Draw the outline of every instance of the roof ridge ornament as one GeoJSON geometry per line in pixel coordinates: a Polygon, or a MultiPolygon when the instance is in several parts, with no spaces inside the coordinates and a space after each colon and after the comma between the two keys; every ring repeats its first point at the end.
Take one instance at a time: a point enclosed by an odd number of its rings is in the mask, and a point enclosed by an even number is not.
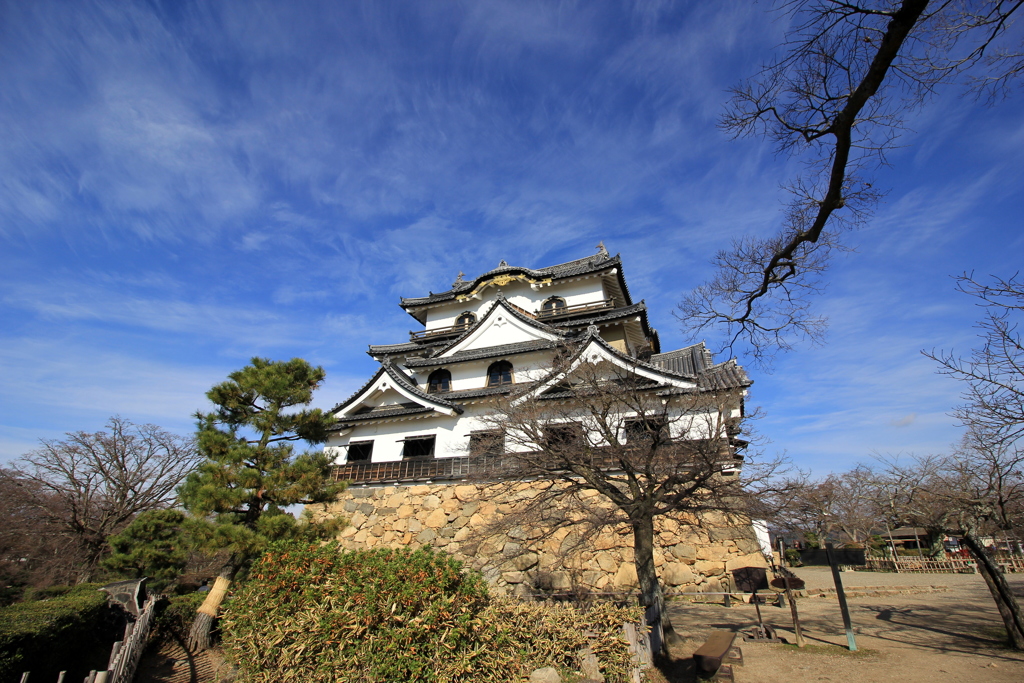
{"type": "Polygon", "coordinates": [[[502,259],[499,264],[498,267],[500,268],[504,267],[508,267],[508,263],[503,259],[502,259]]]}
{"type": "Polygon", "coordinates": [[[498,291],[496,295],[496,299],[500,301],[504,301],[507,299],[506,298],[502,290],[498,290],[498,291]]]}
{"type": "Polygon", "coordinates": [[[460,284],[464,283],[464,272],[460,270],[456,279],[454,283],[453,282],[453,287],[460,284]]]}
{"type": "Polygon", "coordinates": [[[610,256],[602,240],[596,246],[600,256],[607,258],[610,256]]]}
{"type": "Polygon", "coordinates": [[[385,368],[391,368],[392,364],[392,360],[390,356],[385,356],[381,363],[385,368]]]}
{"type": "Polygon", "coordinates": [[[595,324],[590,324],[587,328],[587,334],[590,336],[599,336],[599,327],[595,324]]]}

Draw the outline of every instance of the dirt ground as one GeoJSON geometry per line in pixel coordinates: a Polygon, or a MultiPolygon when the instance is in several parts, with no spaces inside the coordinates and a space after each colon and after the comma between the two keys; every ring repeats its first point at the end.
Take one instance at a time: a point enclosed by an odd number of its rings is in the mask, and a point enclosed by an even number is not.
{"type": "MultiPolygon", "coordinates": [[[[858,651],[850,653],[836,596],[799,598],[797,604],[807,648],[778,644],[739,643],[746,665],[734,669],[737,683],[790,683],[797,681],[940,683],[947,681],[1024,681],[1024,655],[1002,646],[1002,622],[982,577],[974,575],[845,572],[841,574],[847,592],[858,651]]],[[[693,681],[692,665],[687,659],[712,630],[742,630],[757,624],[754,605],[734,603],[732,607],[676,600],[669,602],[669,614],[678,633],[685,638],[683,646],[673,649],[673,662],[663,666],[665,674],[650,677],[658,682],[693,681]]],[[[764,620],[791,644],[795,641],[789,607],[760,606],[764,620]]],[[[806,581],[809,594],[833,587],[828,568],[800,568],[796,573],[806,581]]],[[[1024,575],[1007,575],[1017,595],[1024,597],[1024,575]]]]}

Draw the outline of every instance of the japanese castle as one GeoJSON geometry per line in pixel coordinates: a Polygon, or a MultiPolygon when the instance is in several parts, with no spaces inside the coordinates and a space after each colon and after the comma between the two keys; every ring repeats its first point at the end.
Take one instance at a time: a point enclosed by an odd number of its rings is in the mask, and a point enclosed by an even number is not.
{"type": "MultiPolygon", "coordinates": [[[[556,354],[569,352],[623,366],[651,383],[652,389],[681,392],[704,388],[735,391],[740,398],[752,382],[734,359],[716,364],[703,342],[672,351],[662,352],[657,331],[650,326],[644,301],[633,301],[619,256],[611,256],[602,244],[595,256],[537,269],[499,263],[498,267],[469,281],[461,273],[448,291],[401,299],[400,306],[422,326],[400,343],[371,345],[368,352],[381,366],[357,392],[332,410],[339,423],[325,450],[336,459],[335,477],[359,484],[384,485],[464,479],[482,455],[502,454],[504,446],[481,420],[496,397],[516,392],[545,391],[552,387],[552,362],[556,354]]],[[[731,409],[737,419],[743,414],[741,399],[731,409]]]]}

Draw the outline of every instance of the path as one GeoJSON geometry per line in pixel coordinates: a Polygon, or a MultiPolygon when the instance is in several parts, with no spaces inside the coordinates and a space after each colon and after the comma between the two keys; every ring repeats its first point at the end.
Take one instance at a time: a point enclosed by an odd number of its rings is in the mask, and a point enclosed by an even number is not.
{"type": "Polygon", "coordinates": [[[212,650],[196,653],[189,652],[180,640],[175,639],[151,645],[141,660],[134,683],[226,683],[229,679],[223,660],[218,651],[212,650]]]}
{"type": "MultiPolygon", "coordinates": [[[[790,683],[800,681],[939,683],[946,681],[1024,681],[1024,653],[1013,652],[1000,644],[1002,624],[982,577],[975,575],[943,574],[897,574],[866,572],[843,572],[843,585],[865,594],[870,587],[908,591],[902,594],[856,597],[849,600],[859,653],[848,653],[840,612],[834,598],[804,598],[797,602],[805,634],[811,646],[803,651],[789,645],[742,644],[747,666],[735,669],[738,683],[790,683]]],[[[676,656],[688,656],[711,630],[747,628],[757,622],[753,605],[736,605],[730,608],[673,601],[668,611],[678,632],[688,639],[676,656]]],[[[763,618],[790,642],[794,641],[789,609],[762,605],[763,618]]],[[[832,587],[828,568],[805,568],[796,571],[811,590],[832,587]]],[[[1024,575],[1007,576],[1018,595],[1024,596],[1024,575]]]]}

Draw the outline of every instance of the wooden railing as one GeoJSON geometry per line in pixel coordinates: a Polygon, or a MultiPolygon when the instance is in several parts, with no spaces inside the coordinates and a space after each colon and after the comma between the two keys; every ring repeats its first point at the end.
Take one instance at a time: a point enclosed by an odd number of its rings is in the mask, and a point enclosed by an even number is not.
{"type": "Polygon", "coordinates": [[[537,314],[537,319],[550,319],[574,315],[587,312],[606,310],[615,308],[614,302],[611,298],[597,302],[590,303],[539,311],[537,314]]]}
{"type": "Polygon", "coordinates": [[[126,627],[123,640],[114,644],[108,666],[108,683],[132,683],[140,660],[148,643],[150,631],[153,621],[157,596],[149,596],[139,617],[134,623],[129,623],[126,627]]]}
{"type": "Polygon", "coordinates": [[[390,462],[368,463],[351,463],[333,467],[331,476],[334,481],[349,481],[356,484],[460,479],[481,476],[498,472],[507,467],[504,456],[486,455],[478,456],[462,456],[443,458],[414,458],[390,462]]]}
{"type": "MultiPolygon", "coordinates": [[[[359,462],[333,466],[330,477],[334,481],[348,481],[354,484],[379,484],[421,481],[474,479],[491,481],[526,477],[535,477],[544,472],[554,475],[560,470],[550,470],[538,465],[539,459],[529,457],[529,454],[482,454],[441,458],[421,457],[388,462],[359,462]]],[[[608,471],[618,471],[622,469],[620,456],[613,452],[594,451],[590,456],[589,465],[608,471]]]]}
{"type": "MultiPolygon", "coordinates": [[[[85,678],[83,683],[132,683],[141,658],[149,642],[149,637],[153,622],[158,596],[150,596],[146,601],[141,612],[136,620],[127,624],[122,640],[115,642],[112,647],[106,670],[91,670],[85,678]]],[[[60,671],[56,683],[66,683],[66,671],[60,671]]],[[[21,683],[28,683],[31,672],[24,672],[21,678],[21,683]]],[[[37,679],[31,678],[34,683],[37,679]]]]}
{"type": "Polygon", "coordinates": [[[441,328],[436,328],[428,330],[416,331],[409,331],[410,341],[416,341],[431,337],[450,336],[460,334],[469,328],[470,325],[464,324],[441,328]]]}
{"type": "MultiPolygon", "coordinates": [[[[960,558],[948,558],[944,560],[922,559],[903,557],[897,559],[868,557],[865,569],[869,571],[886,571],[902,573],[976,573],[976,561],[972,559],[960,558]]],[[[1004,573],[1024,573],[1024,558],[1014,556],[998,557],[993,557],[993,562],[1002,569],[1004,573]]]]}

